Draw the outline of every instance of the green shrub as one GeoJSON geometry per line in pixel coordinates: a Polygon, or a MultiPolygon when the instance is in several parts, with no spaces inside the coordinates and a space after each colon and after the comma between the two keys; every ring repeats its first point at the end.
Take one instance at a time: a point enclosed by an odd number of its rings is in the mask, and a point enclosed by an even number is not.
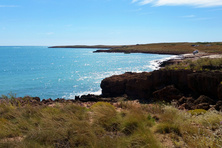
{"type": "Polygon", "coordinates": [[[149,114],[147,117],[148,122],[147,120],[147,126],[151,127],[152,126],[155,124],[155,119],[149,114]]]}
{"type": "Polygon", "coordinates": [[[94,104],[91,106],[91,109],[93,109],[97,107],[104,107],[109,108],[113,110],[115,110],[115,107],[109,103],[107,102],[98,102],[94,104]]]}
{"type": "Polygon", "coordinates": [[[150,125],[151,127],[151,121],[147,119],[146,113],[142,110],[140,109],[142,108],[131,108],[133,109],[129,109],[126,115],[122,120],[121,122],[122,126],[122,132],[127,135],[131,135],[132,134],[139,128],[140,128],[146,124],[147,126],[150,125]]]}
{"type": "Polygon", "coordinates": [[[205,70],[203,71],[214,70],[222,70],[222,66],[221,68],[222,62],[222,58],[200,58],[197,60],[192,60],[194,61],[189,60],[185,60],[179,63],[167,66],[166,65],[166,69],[171,69],[175,70],[180,69],[188,69],[200,71],[205,70]]]}
{"type": "Polygon", "coordinates": [[[160,123],[162,124],[158,124],[156,128],[157,128],[156,131],[157,132],[162,134],[171,133],[175,133],[179,135],[181,135],[181,132],[179,126],[174,124],[166,123],[160,123]]]}
{"type": "Polygon", "coordinates": [[[188,113],[190,113],[192,115],[198,115],[205,114],[207,111],[203,109],[196,109],[194,110],[189,110],[188,113]]]}
{"type": "Polygon", "coordinates": [[[88,119],[88,110],[84,107],[79,106],[75,104],[67,104],[62,107],[59,108],[61,108],[61,112],[63,112],[65,114],[69,114],[74,116],[78,118],[78,120],[81,120],[88,119]]]}
{"type": "Polygon", "coordinates": [[[200,114],[202,115],[196,117],[193,121],[196,123],[203,125],[203,126],[211,129],[214,130],[218,129],[222,127],[220,122],[222,121],[222,114],[221,112],[213,111],[207,111],[203,114],[200,114]]]}
{"type": "Polygon", "coordinates": [[[93,117],[93,122],[96,126],[97,125],[101,126],[106,129],[104,130],[110,131],[114,131],[119,130],[119,125],[120,125],[116,110],[115,111],[115,107],[109,103],[105,102],[98,102],[91,106],[91,109],[93,113],[92,119],[93,117]]]}
{"type": "Polygon", "coordinates": [[[123,124],[124,127],[122,131],[124,134],[129,135],[133,134],[135,130],[139,127],[139,125],[138,121],[134,120],[135,121],[128,120],[130,121],[125,121],[124,126],[123,124]]]}

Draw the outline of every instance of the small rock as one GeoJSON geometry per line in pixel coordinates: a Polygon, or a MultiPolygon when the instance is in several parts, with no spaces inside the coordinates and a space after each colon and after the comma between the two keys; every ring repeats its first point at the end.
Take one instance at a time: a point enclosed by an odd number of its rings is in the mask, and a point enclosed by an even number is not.
{"type": "Polygon", "coordinates": [[[91,101],[96,102],[96,101],[100,101],[99,98],[100,100],[100,96],[89,94],[87,95],[82,95],[79,99],[79,101],[86,102],[90,101],[89,102],[91,101]]]}
{"type": "Polygon", "coordinates": [[[210,98],[206,96],[202,95],[198,98],[198,99],[194,101],[194,104],[197,105],[203,103],[207,103],[211,105],[215,104],[215,102],[210,98]]]}
{"type": "Polygon", "coordinates": [[[210,104],[208,103],[203,103],[196,105],[195,109],[202,109],[206,110],[210,109],[210,104]]]}
{"type": "Polygon", "coordinates": [[[180,107],[179,105],[179,109],[185,110],[184,109],[190,110],[193,109],[194,104],[192,103],[183,103],[180,107]]]}
{"type": "Polygon", "coordinates": [[[194,99],[192,97],[188,97],[188,98],[183,96],[183,97],[178,100],[178,104],[180,105],[184,103],[194,103],[194,99]]]}
{"type": "Polygon", "coordinates": [[[49,104],[53,103],[53,101],[50,97],[49,99],[43,99],[42,102],[44,104],[49,104]]]}
{"type": "Polygon", "coordinates": [[[33,97],[33,100],[37,100],[35,101],[40,102],[40,98],[38,97],[33,97]]]}
{"type": "Polygon", "coordinates": [[[219,111],[222,111],[222,101],[218,101],[215,106],[215,109],[219,111]]]}

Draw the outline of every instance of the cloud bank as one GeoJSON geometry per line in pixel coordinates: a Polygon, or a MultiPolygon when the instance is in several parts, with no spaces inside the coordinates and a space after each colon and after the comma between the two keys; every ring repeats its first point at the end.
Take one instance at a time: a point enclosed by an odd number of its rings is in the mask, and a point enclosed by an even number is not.
{"type": "Polygon", "coordinates": [[[185,5],[189,5],[199,7],[209,7],[218,6],[222,6],[222,0],[132,0],[132,3],[138,3],[142,5],[148,4],[150,3],[155,6],[166,6],[166,5],[170,6],[185,5]]]}

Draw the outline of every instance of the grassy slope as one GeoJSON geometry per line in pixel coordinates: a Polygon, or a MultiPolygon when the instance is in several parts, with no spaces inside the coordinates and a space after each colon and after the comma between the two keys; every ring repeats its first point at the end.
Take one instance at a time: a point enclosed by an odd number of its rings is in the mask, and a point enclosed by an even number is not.
{"type": "Polygon", "coordinates": [[[155,53],[174,54],[180,54],[191,53],[195,50],[198,50],[202,52],[211,53],[222,53],[222,43],[161,43],[157,44],[144,44],[127,46],[123,46],[120,48],[114,48],[110,50],[113,51],[132,52],[136,52],[151,53],[155,53]],[[194,47],[190,45],[200,45],[198,46],[194,47]]]}
{"type": "Polygon", "coordinates": [[[175,63],[172,65],[166,66],[165,69],[177,70],[180,69],[189,69],[199,71],[212,71],[216,70],[218,71],[222,71],[222,58],[216,58],[212,59],[208,58],[198,58],[200,59],[196,59],[190,60],[192,59],[186,59],[180,62],[176,63],[175,63]]]}
{"type": "Polygon", "coordinates": [[[28,105],[22,107],[11,104],[0,104],[0,111],[1,115],[0,120],[0,147],[84,147],[115,147],[119,148],[130,147],[146,147],[155,148],[168,146],[169,147],[220,147],[222,144],[221,135],[222,137],[222,126],[220,122],[222,121],[222,115],[220,112],[212,111],[203,111],[201,110],[189,112],[179,110],[169,105],[155,104],[151,105],[145,104],[140,104],[136,102],[120,102],[112,104],[101,102],[95,104],[88,108],[82,107],[76,104],[56,104],[53,106],[37,106],[35,107],[28,105]]]}

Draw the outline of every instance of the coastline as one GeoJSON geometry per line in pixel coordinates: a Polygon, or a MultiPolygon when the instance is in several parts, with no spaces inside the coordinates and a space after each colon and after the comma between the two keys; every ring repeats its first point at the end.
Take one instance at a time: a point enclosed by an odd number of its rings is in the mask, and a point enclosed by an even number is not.
{"type": "Polygon", "coordinates": [[[170,59],[165,60],[161,62],[159,66],[160,68],[164,68],[165,66],[170,65],[177,63],[179,63],[187,59],[189,59],[193,61],[194,60],[196,60],[202,58],[208,58],[213,59],[218,58],[222,58],[222,54],[213,54],[201,52],[202,53],[199,53],[195,55],[192,54],[192,53],[177,55],[179,56],[175,56],[175,58],[173,57],[170,59]]]}
{"type": "Polygon", "coordinates": [[[216,54],[222,54],[222,43],[220,42],[177,42],[173,43],[155,43],[145,44],[125,45],[74,45],[56,46],[52,46],[48,48],[90,48],[99,49],[94,52],[108,52],[128,53],[126,54],[133,53],[145,53],[162,54],[179,55],[192,53],[197,50],[201,53],[216,54]]]}
{"type": "MultiPolygon", "coordinates": [[[[150,62],[151,65],[153,70],[159,70],[160,68],[164,68],[165,66],[174,64],[175,63],[181,62],[186,59],[189,59],[194,60],[200,58],[222,58],[222,54],[213,54],[205,53],[201,52],[203,53],[199,53],[195,55],[194,55],[191,53],[186,54],[182,54],[174,55],[170,57],[157,60],[154,60],[150,62]]],[[[157,52],[156,54],[158,54],[157,52]]]]}
{"type": "Polygon", "coordinates": [[[162,63],[167,63],[169,61],[176,60],[184,58],[180,56],[182,55],[174,55],[170,57],[157,60],[150,61],[150,68],[152,68],[152,71],[157,70],[158,70],[163,67],[165,66],[161,66],[164,64],[162,63]]]}
{"type": "MultiPolygon", "coordinates": [[[[221,54],[213,54],[201,52],[193,56],[193,54],[192,53],[186,54],[179,54],[171,56],[172,57],[156,60],[150,61],[150,67],[152,70],[148,72],[154,72],[152,71],[158,70],[166,66],[166,65],[170,65],[176,63],[182,62],[185,59],[190,59],[192,60],[200,58],[222,58],[221,54]]],[[[75,94],[79,96],[80,96],[88,94],[101,95],[103,95],[99,92],[101,92],[101,88],[100,90],[96,91],[96,93],[90,92],[85,93],[81,92],[81,94],[75,94]]],[[[93,46],[90,47],[93,48],[98,48],[98,46],[102,48],[104,48],[104,46],[102,45],[98,45],[97,47],[93,46]]],[[[72,48],[79,48],[79,46],[75,46],[72,48]]],[[[109,52],[113,52],[115,51],[105,50],[109,52]]],[[[141,52],[137,51],[137,53],[143,53],[145,52],[141,52]]],[[[86,46],[82,46],[82,48],[86,48],[86,46]]],[[[155,52],[155,54],[159,54],[159,52],[155,52]]],[[[74,94],[73,96],[73,100],[75,98],[74,94]]],[[[144,69],[144,71],[142,72],[148,71],[144,69]]],[[[65,98],[65,96],[62,96],[62,98],[65,98]]],[[[60,48],[60,46],[55,47],[58,48],[56,47],[60,48]]],[[[49,98],[48,96],[46,99],[49,98]]],[[[71,46],[66,46],[69,47],[71,46]]],[[[136,52],[131,52],[134,53],[136,52]]],[[[69,99],[68,97],[67,99],[69,99]]],[[[129,71],[130,73],[130,70],[129,71]]]]}
{"type": "MultiPolygon", "coordinates": [[[[222,53],[211,54],[203,52],[193,55],[191,51],[184,54],[177,54],[164,58],[147,62],[147,56],[140,57],[139,64],[148,66],[150,62],[152,70],[149,72],[127,72],[123,74],[114,74],[99,81],[102,93],[93,95],[91,94],[75,96],[71,99],[65,98],[49,99],[41,99],[38,97],[17,97],[12,94],[8,96],[0,96],[0,110],[1,114],[0,121],[0,147],[93,147],[173,147],[220,147],[222,144],[221,136],[222,124],[222,53]],[[210,60],[200,58],[221,58],[209,63],[217,70],[205,69],[192,69],[190,65],[180,66],[186,62],[183,60],[189,59],[191,64],[200,66],[199,58],[202,63],[210,60]],[[146,60],[146,65],[141,62],[146,60]],[[169,68],[172,63],[173,68],[169,68]],[[174,67],[177,64],[179,68],[174,67]],[[218,62],[221,65],[217,66],[218,62]]],[[[125,56],[124,61],[129,61],[128,56],[125,56]]],[[[145,53],[136,51],[131,53],[145,53]]],[[[161,54],[156,51],[152,54],[161,54]]],[[[91,55],[97,60],[96,55],[91,55]]],[[[50,50],[52,54],[55,50],[50,50]]],[[[85,78],[82,82],[87,82],[85,78]]],[[[130,52],[122,52],[127,54],[130,52]]],[[[104,58],[103,62],[108,58],[104,58]]],[[[73,67],[69,66],[70,70],[73,67]]],[[[145,71],[149,69],[143,69],[145,71]]]]}

